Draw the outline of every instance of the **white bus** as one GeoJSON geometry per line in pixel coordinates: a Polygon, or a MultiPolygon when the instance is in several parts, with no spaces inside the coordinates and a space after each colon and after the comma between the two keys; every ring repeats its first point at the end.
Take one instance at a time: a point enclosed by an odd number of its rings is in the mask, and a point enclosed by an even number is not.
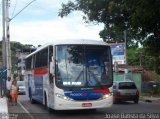
{"type": "Polygon", "coordinates": [[[41,103],[47,107],[47,109],[61,110],[84,109],[89,109],[104,108],[112,106],[113,102],[113,96],[112,87],[113,83],[112,64],[112,60],[110,46],[105,43],[101,41],[85,40],[66,41],[60,42],[56,42],[52,43],[42,46],[32,53],[28,55],[25,59],[26,66],[26,70],[25,74],[28,81],[28,86],[29,96],[31,103],[36,101],[41,103]]]}

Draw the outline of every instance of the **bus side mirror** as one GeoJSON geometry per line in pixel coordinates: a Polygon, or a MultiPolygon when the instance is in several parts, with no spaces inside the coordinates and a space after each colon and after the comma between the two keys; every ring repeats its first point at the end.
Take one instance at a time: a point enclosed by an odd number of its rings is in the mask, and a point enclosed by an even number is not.
{"type": "Polygon", "coordinates": [[[52,63],[54,61],[54,57],[52,55],[51,59],[52,63]]]}
{"type": "Polygon", "coordinates": [[[50,64],[50,74],[53,74],[53,76],[55,72],[53,71],[55,71],[54,68],[55,70],[54,63],[54,57],[52,56],[50,64]]]}

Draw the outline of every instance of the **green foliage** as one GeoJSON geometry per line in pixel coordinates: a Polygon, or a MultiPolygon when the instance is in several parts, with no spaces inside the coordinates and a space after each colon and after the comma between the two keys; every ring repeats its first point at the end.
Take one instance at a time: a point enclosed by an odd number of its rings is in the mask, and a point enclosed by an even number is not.
{"type": "Polygon", "coordinates": [[[76,0],[73,2],[70,1],[66,4],[62,4],[62,8],[59,13],[59,16],[63,17],[66,16],[72,12],[78,10],[83,12],[84,14],[83,18],[84,18],[86,22],[91,22],[104,23],[105,27],[103,28],[105,29],[100,32],[101,39],[102,37],[104,41],[111,42],[119,42],[123,41],[124,43],[123,31],[126,30],[127,30],[128,43],[130,47],[131,44],[136,44],[133,46],[137,46],[137,43],[134,42],[128,39],[136,39],[139,37],[133,35],[134,30],[131,27],[131,25],[129,19],[130,15],[128,10],[126,9],[124,0],[76,0]]]}
{"type": "Polygon", "coordinates": [[[150,57],[150,58],[152,61],[152,66],[154,63],[154,68],[152,70],[156,71],[156,73],[160,74],[160,39],[159,38],[154,36],[155,35],[151,35],[149,36],[148,36],[147,40],[144,42],[145,48],[146,46],[145,50],[150,57]]]}
{"type": "Polygon", "coordinates": [[[135,48],[131,48],[127,50],[127,60],[129,65],[139,65],[140,63],[140,56],[138,51],[139,50],[135,48]],[[136,56],[138,57],[135,57],[136,56]]]}
{"type": "MultiPolygon", "coordinates": [[[[128,39],[132,39],[137,40],[137,42],[143,43],[147,36],[152,33],[156,38],[160,36],[159,32],[160,30],[160,1],[158,0],[75,0],[74,2],[70,1],[66,4],[62,4],[62,8],[59,13],[59,16],[63,17],[66,16],[72,12],[78,10],[83,12],[85,21],[91,22],[104,23],[105,27],[104,30],[102,30],[100,34],[103,39],[109,41],[117,41],[117,37],[122,36],[124,30],[127,30],[128,35],[128,39]]],[[[124,38],[120,37],[119,39],[121,40],[124,38]]],[[[131,43],[134,44],[134,42],[131,43]]]]}
{"type": "MultiPolygon", "coordinates": [[[[83,17],[86,22],[91,22],[104,23],[104,29],[99,33],[101,38],[103,38],[104,41],[109,42],[124,42],[124,35],[123,31],[126,30],[127,32],[127,47],[131,47],[134,48],[138,47],[139,43],[145,47],[143,54],[144,55],[140,55],[145,59],[144,64],[149,68],[156,71],[156,72],[160,74],[160,6],[160,0],[73,0],[75,1],[70,1],[66,4],[62,4],[62,8],[59,13],[59,16],[63,17],[66,16],[74,11],[81,11],[85,14],[84,15],[83,17]]],[[[138,62],[138,58],[131,55],[127,57],[129,57],[129,63],[132,64],[137,64],[138,62]]],[[[134,51],[130,51],[128,52],[132,52],[134,51]]]]}
{"type": "MultiPolygon", "coordinates": [[[[140,65],[145,67],[146,65],[146,63],[148,67],[148,64],[146,62],[149,58],[146,53],[144,48],[130,48],[128,49],[127,50],[127,60],[129,65],[134,66],[140,66],[140,65]]],[[[153,67],[153,64],[152,65],[153,67]]]]}

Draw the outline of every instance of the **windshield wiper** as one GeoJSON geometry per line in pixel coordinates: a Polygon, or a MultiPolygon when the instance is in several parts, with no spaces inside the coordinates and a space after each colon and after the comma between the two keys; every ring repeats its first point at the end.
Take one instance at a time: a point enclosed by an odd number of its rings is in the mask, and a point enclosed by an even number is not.
{"type": "Polygon", "coordinates": [[[106,87],[103,85],[101,85],[101,83],[96,76],[92,71],[88,70],[88,71],[92,76],[94,80],[98,85],[94,85],[96,86],[100,86],[102,88],[106,87]]]}
{"type": "MultiPolygon", "coordinates": [[[[83,69],[79,74],[77,78],[76,77],[75,82],[77,82],[81,76],[83,73],[84,75],[83,71],[84,73],[83,69]]],[[[71,90],[77,85],[70,85],[72,86],[68,89],[71,90]]]]}

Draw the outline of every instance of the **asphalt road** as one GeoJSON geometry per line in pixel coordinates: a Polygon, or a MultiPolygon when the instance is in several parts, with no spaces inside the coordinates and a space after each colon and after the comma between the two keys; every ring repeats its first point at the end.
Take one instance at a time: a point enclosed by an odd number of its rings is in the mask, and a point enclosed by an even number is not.
{"type": "Polygon", "coordinates": [[[19,98],[18,105],[16,106],[10,106],[9,104],[9,111],[11,119],[54,119],[103,119],[108,118],[113,119],[117,118],[118,119],[122,118],[129,119],[129,118],[134,119],[138,117],[139,118],[143,119],[147,119],[151,118],[158,119],[160,118],[160,103],[154,102],[151,103],[147,102],[140,101],[139,104],[135,104],[132,102],[123,102],[118,104],[114,104],[111,108],[100,109],[94,110],[79,110],[73,111],[75,110],[69,111],[54,111],[50,113],[49,113],[43,105],[37,103],[35,104],[31,104],[27,95],[20,95],[19,98]]]}

